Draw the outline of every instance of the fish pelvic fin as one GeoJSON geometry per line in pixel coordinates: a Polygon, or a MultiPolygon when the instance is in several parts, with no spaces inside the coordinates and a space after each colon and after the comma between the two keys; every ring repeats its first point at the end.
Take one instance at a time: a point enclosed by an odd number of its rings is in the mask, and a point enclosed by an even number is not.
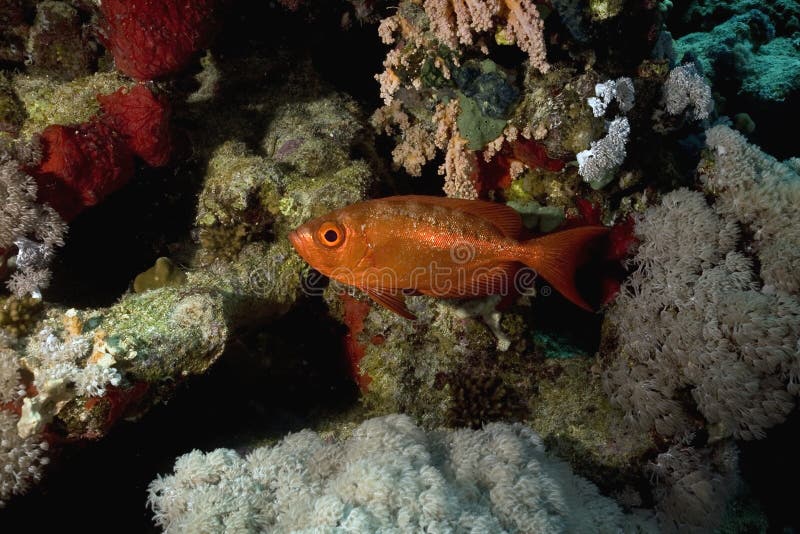
{"type": "Polygon", "coordinates": [[[592,242],[608,234],[610,228],[602,226],[583,226],[541,236],[521,243],[522,252],[519,261],[534,270],[560,293],[574,304],[590,312],[595,311],[591,305],[581,296],[576,286],[576,273],[578,269],[587,259],[587,249],[592,242]]]}
{"type": "Polygon", "coordinates": [[[369,295],[374,301],[397,314],[409,320],[416,320],[416,316],[407,308],[405,301],[404,294],[399,291],[389,291],[371,288],[363,288],[363,291],[369,295]]]}

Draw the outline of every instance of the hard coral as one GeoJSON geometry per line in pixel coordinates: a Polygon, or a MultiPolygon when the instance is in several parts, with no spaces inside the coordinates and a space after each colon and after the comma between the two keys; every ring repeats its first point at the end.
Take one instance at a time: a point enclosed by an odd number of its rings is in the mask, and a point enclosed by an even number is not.
{"type": "Polygon", "coordinates": [[[137,80],[152,80],[171,75],[185,68],[195,55],[208,41],[213,25],[214,0],[197,0],[190,2],[175,0],[142,0],[135,2],[124,0],[105,0],[100,7],[105,19],[104,40],[115,59],[117,69],[137,80]]]}
{"type": "Polygon", "coordinates": [[[154,95],[145,85],[136,85],[132,89],[122,88],[109,95],[98,95],[98,100],[105,114],[103,120],[115,130],[124,136],[131,151],[153,167],[163,166],[169,161],[171,149],[171,139],[169,125],[171,110],[167,99],[154,95]]]}
{"type": "Polygon", "coordinates": [[[29,170],[36,179],[38,187],[38,200],[49,204],[66,220],[71,220],[86,207],[96,204],[103,198],[123,185],[133,176],[133,160],[131,152],[121,135],[100,121],[93,121],[73,127],[58,125],[49,126],[42,132],[43,158],[37,166],[29,170]]]}

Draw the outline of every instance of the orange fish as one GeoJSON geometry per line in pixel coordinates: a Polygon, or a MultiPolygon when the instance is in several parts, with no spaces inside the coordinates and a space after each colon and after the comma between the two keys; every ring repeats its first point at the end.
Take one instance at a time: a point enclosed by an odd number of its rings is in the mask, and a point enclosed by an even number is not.
{"type": "Polygon", "coordinates": [[[520,272],[527,268],[527,274],[540,275],[569,300],[588,311],[593,309],[581,296],[575,286],[575,272],[589,243],[610,230],[602,226],[583,226],[523,241],[519,240],[522,229],[521,217],[515,210],[503,204],[478,200],[466,200],[428,196],[396,196],[357,203],[308,221],[288,235],[296,251],[314,268],[326,276],[362,290],[377,302],[407,319],[416,318],[405,306],[404,295],[421,294],[445,298],[478,297],[496,294],[509,294],[518,285],[520,272]]]}

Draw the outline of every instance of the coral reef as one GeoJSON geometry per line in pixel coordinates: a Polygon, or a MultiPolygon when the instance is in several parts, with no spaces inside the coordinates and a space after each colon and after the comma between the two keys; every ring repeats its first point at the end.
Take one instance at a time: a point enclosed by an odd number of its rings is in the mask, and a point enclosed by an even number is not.
{"type": "Polygon", "coordinates": [[[445,192],[450,196],[472,198],[485,194],[474,175],[479,164],[475,153],[499,138],[499,147],[518,92],[511,74],[490,59],[479,61],[470,58],[475,53],[489,54],[484,38],[475,39],[475,35],[495,31],[495,40],[500,46],[514,44],[528,54],[529,68],[543,73],[550,70],[545,54],[542,20],[536,5],[514,0],[492,2],[430,1],[421,2],[403,1],[395,14],[382,20],[379,31],[384,43],[396,45],[384,62],[385,71],[377,76],[385,105],[374,113],[373,123],[388,134],[398,133],[401,137],[393,154],[394,162],[413,175],[420,175],[423,164],[435,157],[437,150],[446,150],[445,162],[439,167],[439,173],[446,176],[445,192]]]}
{"type": "MultiPolygon", "coordinates": [[[[136,292],[123,295],[117,303],[107,307],[67,308],[36,300],[37,306],[24,306],[25,299],[6,302],[1,325],[16,341],[3,349],[3,379],[19,391],[17,369],[23,369],[25,386],[13,400],[16,413],[12,424],[20,440],[8,441],[11,455],[26,454],[24,443],[39,443],[44,435],[51,444],[101,438],[122,418],[136,416],[169,394],[174,382],[205,371],[220,356],[232,332],[255,322],[269,321],[286,313],[300,294],[302,265],[285,238],[285,233],[312,214],[362,199],[375,174],[369,164],[350,155],[360,146],[368,154],[370,138],[352,102],[339,94],[317,95],[312,73],[307,73],[310,98],[296,102],[275,99],[286,94],[280,84],[252,97],[242,106],[252,106],[254,101],[277,115],[264,134],[264,151],[257,155],[238,141],[197,148],[208,150],[208,170],[202,172],[196,220],[198,243],[193,254],[182,258],[193,268],[179,270],[163,259],[132,283],[136,292]],[[239,228],[240,242],[208,238],[239,228]]],[[[10,285],[19,286],[18,278],[52,256],[53,239],[43,235],[47,213],[56,216],[50,204],[72,220],[85,205],[97,204],[134,175],[134,153],[151,166],[168,164],[173,148],[170,125],[170,102],[143,84],[98,97],[100,106],[78,127],[48,126],[41,135],[42,152],[25,170],[37,178],[38,186],[20,167],[21,156],[13,152],[4,161],[4,232],[2,248],[14,252],[10,285]]],[[[216,120],[217,115],[185,116],[184,120],[216,120]]],[[[12,493],[19,493],[29,486],[21,483],[12,493]]],[[[96,76],[82,80],[91,88],[96,76]]],[[[41,470],[31,470],[38,480],[41,470]]]]}
{"type": "Polygon", "coordinates": [[[293,530],[534,532],[724,532],[798,529],[797,519],[775,479],[794,480],[800,363],[799,159],[784,125],[797,123],[799,9],[793,1],[715,0],[626,2],[622,0],[368,0],[245,2],[0,0],[0,506],[13,525],[46,508],[61,530],[84,526],[88,502],[95,523],[171,532],[293,530]],[[611,228],[576,273],[576,286],[600,310],[591,313],[571,305],[535,273],[524,270],[508,291],[482,299],[443,300],[408,294],[409,322],[314,270],[294,251],[286,235],[312,218],[367,198],[441,193],[502,203],[520,212],[525,239],[587,224],[611,228]],[[173,474],[153,478],[179,455],[173,474]],[[781,466],[778,477],[764,473],[766,465],[781,466]],[[151,513],[142,513],[149,481],[151,513]]]}
{"type": "MultiPolygon", "coordinates": [[[[795,21],[797,16],[797,8],[786,3],[774,7],[751,2],[718,2],[728,8],[716,11],[719,18],[725,10],[733,16],[705,31],[687,34],[676,41],[676,50],[680,55],[696,58],[704,73],[717,84],[732,82],[739,84],[742,91],[760,101],[783,101],[800,90],[800,68],[797,64],[798,44],[792,33],[797,31],[797,22],[792,29],[790,12],[794,11],[795,21]]],[[[701,8],[689,11],[697,14],[701,8]]]]}
{"type": "Polygon", "coordinates": [[[572,474],[567,465],[547,455],[540,437],[522,425],[492,424],[479,431],[467,430],[424,432],[408,416],[392,415],[365,421],[346,439],[331,442],[310,430],[292,434],[274,446],[259,447],[243,457],[231,450],[219,449],[205,454],[196,450],[176,460],[174,473],[151,482],[149,499],[157,521],[167,533],[191,530],[268,530],[287,531],[337,528],[357,532],[385,530],[416,531],[444,530],[510,532],[615,532],[638,525],[648,527],[645,521],[624,516],[616,504],[597,493],[595,486],[572,474]]]}
{"type": "Polygon", "coordinates": [[[700,428],[694,411],[704,418],[713,440],[731,436],[747,439],[763,437],[765,429],[782,421],[793,408],[800,370],[796,349],[800,333],[800,303],[793,295],[763,288],[754,277],[752,260],[735,249],[740,236],[736,222],[719,214],[707,205],[702,195],[683,189],[665,195],[660,206],[649,209],[635,227],[641,244],[633,260],[638,267],[607,314],[605,386],[613,401],[625,410],[627,419],[643,428],[654,427],[659,434],[672,435],[700,428]]]}
{"type": "MultiPolygon", "coordinates": [[[[588,371],[592,363],[577,349],[561,341],[549,352],[539,343],[528,338],[524,325],[531,320],[530,310],[522,305],[502,314],[493,310],[498,298],[463,304],[438,302],[418,297],[409,299],[408,307],[418,316],[418,324],[410,323],[381,308],[367,309],[352,340],[360,345],[357,379],[363,392],[363,405],[373,414],[385,414],[399,411],[413,415],[427,427],[449,426],[478,428],[493,421],[528,421],[560,455],[570,461],[582,474],[601,486],[608,482],[609,473],[615,473],[615,482],[639,484],[644,457],[654,444],[646,432],[626,431],[622,413],[611,406],[603,394],[598,377],[588,371]],[[548,355],[555,350],[564,351],[557,360],[548,355]]],[[[345,297],[342,305],[335,289],[327,295],[334,309],[347,315],[350,297],[345,297]]],[[[353,317],[342,317],[351,326],[353,317]]]]}

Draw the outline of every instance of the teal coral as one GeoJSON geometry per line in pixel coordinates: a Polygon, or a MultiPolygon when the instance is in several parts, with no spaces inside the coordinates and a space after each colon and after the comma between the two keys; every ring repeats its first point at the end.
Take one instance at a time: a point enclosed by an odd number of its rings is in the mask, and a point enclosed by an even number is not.
{"type": "Polygon", "coordinates": [[[780,19],[760,6],[739,12],[707,32],[698,32],[685,35],[676,41],[676,51],[683,56],[689,55],[697,60],[703,69],[703,73],[717,83],[729,79],[740,79],[742,91],[762,101],[781,101],[800,90],[800,67],[796,61],[799,46],[796,35],[777,36],[775,24],[780,19]]]}

